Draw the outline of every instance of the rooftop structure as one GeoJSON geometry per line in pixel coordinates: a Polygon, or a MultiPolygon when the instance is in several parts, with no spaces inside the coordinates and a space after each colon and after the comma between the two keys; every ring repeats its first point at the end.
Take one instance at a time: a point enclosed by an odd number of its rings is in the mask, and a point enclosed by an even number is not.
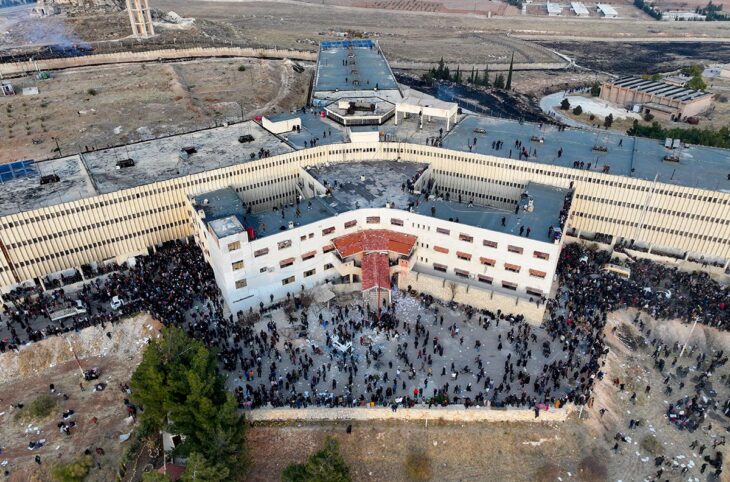
{"type": "Polygon", "coordinates": [[[399,87],[387,62],[376,41],[368,39],[350,40],[322,42],[320,46],[317,68],[315,75],[313,91],[315,97],[328,93],[362,91],[398,91],[399,87]]]}
{"type": "Polygon", "coordinates": [[[559,3],[555,3],[547,2],[546,4],[546,8],[549,16],[560,16],[562,13],[562,7],[559,3]]]}
{"type": "Polygon", "coordinates": [[[651,106],[644,109],[644,114],[653,114],[658,111],[671,120],[678,120],[697,115],[706,111],[711,107],[713,95],[706,92],[694,90],[664,82],[643,79],[638,77],[629,76],[613,81],[607,81],[602,84],[600,98],[613,103],[627,107],[632,107],[636,104],[654,104],[653,109],[651,106]],[[657,104],[665,107],[662,109],[656,109],[657,104]]]}
{"type": "Polygon", "coordinates": [[[245,228],[246,207],[234,189],[229,187],[218,190],[209,192],[198,196],[192,197],[192,204],[199,214],[201,218],[215,234],[219,240],[220,239],[236,234],[244,232],[245,228]]]}

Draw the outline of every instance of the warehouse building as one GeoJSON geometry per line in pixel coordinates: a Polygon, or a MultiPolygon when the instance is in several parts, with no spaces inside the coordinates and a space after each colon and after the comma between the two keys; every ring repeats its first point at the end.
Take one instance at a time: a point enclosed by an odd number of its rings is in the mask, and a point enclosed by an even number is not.
{"type": "Polygon", "coordinates": [[[712,106],[712,94],[658,81],[644,79],[637,77],[629,76],[613,81],[607,81],[602,84],[600,98],[609,102],[631,108],[635,105],[641,105],[642,113],[665,119],[678,121],[704,113],[712,106]]]}

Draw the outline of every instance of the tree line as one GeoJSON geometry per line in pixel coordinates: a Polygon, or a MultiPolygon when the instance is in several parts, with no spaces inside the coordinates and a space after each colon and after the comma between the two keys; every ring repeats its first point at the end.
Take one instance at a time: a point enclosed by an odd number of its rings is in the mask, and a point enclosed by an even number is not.
{"type": "Polygon", "coordinates": [[[478,70],[473,67],[468,75],[459,68],[458,64],[455,71],[450,70],[442,56],[436,67],[432,67],[428,72],[422,75],[423,80],[429,82],[436,80],[450,81],[459,84],[475,86],[490,87],[498,89],[512,90],[513,68],[514,54],[513,52],[506,78],[500,71],[494,78],[492,82],[490,78],[489,66],[487,65],[483,71],[478,70]]]}

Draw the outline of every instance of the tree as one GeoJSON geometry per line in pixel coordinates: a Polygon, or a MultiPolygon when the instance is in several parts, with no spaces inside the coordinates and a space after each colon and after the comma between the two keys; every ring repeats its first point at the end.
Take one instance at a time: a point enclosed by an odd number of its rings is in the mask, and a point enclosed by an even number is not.
{"type": "Polygon", "coordinates": [[[595,83],[591,86],[591,90],[590,92],[592,97],[597,97],[599,96],[601,91],[601,87],[599,83],[597,82],[593,82],[595,83]]]}
{"type": "Polygon", "coordinates": [[[193,452],[188,458],[185,471],[181,477],[182,482],[224,482],[229,479],[230,472],[228,468],[220,464],[211,463],[199,453],[193,452]]]}
{"type": "Polygon", "coordinates": [[[704,90],[708,87],[704,81],[701,76],[695,76],[687,83],[687,87],[694,90],[704,90]]]}
{"type": "Polygon", "coordinates": [[[442,56],[435,71],[435,74],[436,78],[441,79],[443,78],[444,68],[444,61],[443,56],[442,56]]]}
{"type": "Polygon", "coordinates": [[[185,441],[175,450],[182,454],[198,453],[209,460],[214,460],[235,474],[242,474],[247,464],[245,448],[245,424],[242,416],[237,413],[235,399],[226,391],[224,377],[218,372],[216,356],[200,342],[189,337],[178,327],[164,328],[160,338],[150,343],[144,352],[142,361],[133,375],[131,383],[134,401],[144,405],[145,409],[140,415],[141,421],[157,429],[165,429],[185,436],[185,441]]]}
{"type": "Polygon", "coordinates": [[[56,466],[52,468],[51,472],[54,480],[58,482],[82,482],[88,475],[91,469],[94,465],[92,457],[89,455],[84,455],[70,463],[56,466]]]}
{"type": "Polygon", "coordinates": [[[458,289],[458,284],[454,282],[450,282],[448,285],[449,290],[451,295],[451,301],[453,302],[456,296],[458,289]]]}
{"type": "Polygon", "coordinates": [[[460,65],[457,65],[457,69],[453,77],[453,81],[456,83],[461,83],[461,78],[460,65]]]}
{"type": "Polygon", "coordinates": [[[473,85],[474,84],[475,76],[475,69],[473,65],[471,71],[469,78],[469,83],[473,85]]]}
{"type": "Polygon", "coordinates": [[[512,84],[513,69],[514,51],[512,54],[510,63],[507,77],[505,87],[506,90],[511,90],[512,84]]]}
{"type": "Polygon", "coordinates": [[[573,112],[574,115],[581,115],[583,111],[581,106],[579,105],[575,107],[572,112],[573,112]]]}
{"type": "Polygon", "coordinates": [[[561,110],[568,110],[570,107],[570,103],[568,99],[566,98],[564,98],[561,102],[560,106],[561,110]]]}
{"type": "Polygon", "coordinates": [[[169,482],[171,481],[170,477],[166,474],[161,473],[156,470],[144,473],[142,479],[143,482],[169,482]]]}
{"type": "Polygon", "coordinates": [[[490,85],[489,73],[488,64],[485,67],[484,73],[482,81],[482,85],[486,87],[489,87],[490,85]]]}
{"type": "Polygon", "coordinates": [[[474,74],[473,85],[481,85],[482,81],[479,76],[479,71],[477,70],[475,70],[474,74]]]}
{"type": "Polygon", "coordinates": [[[326,438],[324,448],[309,457],[305,464],[293,464],[288,466],[282,473],[282,482],[349,482],[352,480],[349,472],[349,468],[339,452],[336,440],[331,437],[326,438]]]}
{"type": "Polygon", "coordinates": [[[610,128],[614,120],[613,116],[614,115],[610,114],[604,118],[604,127],[609,128],[610,128]]]}
{"type": "Polygon", "coordinates": [[[498,89],[503,89],[505,86],[505,79],[503,74],[499,73],[496,77],[494,81],[494,87],[498,89]]]}

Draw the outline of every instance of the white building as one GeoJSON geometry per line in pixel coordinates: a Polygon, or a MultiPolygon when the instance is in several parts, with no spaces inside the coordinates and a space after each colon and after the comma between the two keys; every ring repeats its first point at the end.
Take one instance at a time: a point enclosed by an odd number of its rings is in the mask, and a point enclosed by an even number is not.
{"type": "Polygon", "coordinates": [[[262,117],[262,126],[269,131],[275,134],[282,134],[301,128],[301,119],[296,113],[283,113],[274,115],[262,117]]]}
{"type": "Polygon", "coordinates": [[[588,10],[582,2],[571,2],[571,8],[577,17],[586,17],[590,16],[589,10],[588,10]]]}
{"type": "Polygon", "coordinates": [[[597,9],[601,14],[605,18],[617,18],[618,14],[614,7],[608,4],[602,4],[597,4],[597,9]]]}
{"type": "Polygon", "coordinates": [[[547,2],[546,5],[548,16],[561,16],[562,14],[562,8],[560,4],[559,3],[555,3],[547,2]]]}
{"type": "Polygon", "coordinates": [[[363,163],[342,163],[310,170],[302,169],[299,182],[301,199],[297,203],[261,212],[252,212],[232,188],[225,188],[189,198],[196,240],[213,269],[217,282],[232,313],[248,310],[293,296],[326,282],[334,284],[339,290],[362,292],[371,307],[389,301],[392,285],[428,292],[453,289],[479,294],[493,306],[512,306],[520,298],[527,304],[549,294],[561,247],[561,226],[570,207],[570,196],[567,190],[531,183],[511,211],[476,205],[468,199],[452,200],[431,181],[429,169],[418,163],[367,162],[363,163]]]}

